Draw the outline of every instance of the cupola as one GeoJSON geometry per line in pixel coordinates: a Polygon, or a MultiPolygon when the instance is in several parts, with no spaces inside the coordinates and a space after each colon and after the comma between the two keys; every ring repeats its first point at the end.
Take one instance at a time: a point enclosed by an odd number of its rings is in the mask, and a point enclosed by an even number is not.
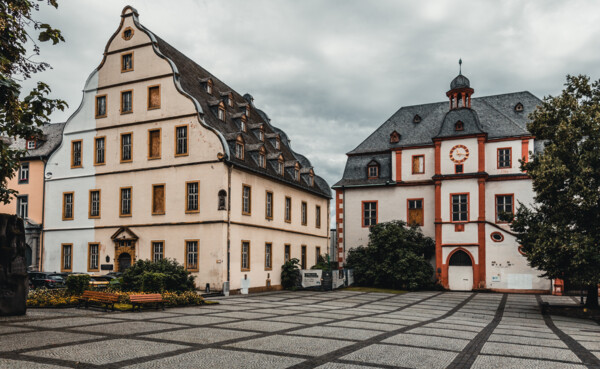
{"type": "Polygon", "coordinates": [[[450,105],[450,110],[461,108],[471,108],[471,95],[475,92],[470,86],[470,82],[468,78],[462,75],[462,61],[463,60],[459,59],[459,75],[452,80],[450,86],[450,90],[446,94],[449,99],[450,105]]]}

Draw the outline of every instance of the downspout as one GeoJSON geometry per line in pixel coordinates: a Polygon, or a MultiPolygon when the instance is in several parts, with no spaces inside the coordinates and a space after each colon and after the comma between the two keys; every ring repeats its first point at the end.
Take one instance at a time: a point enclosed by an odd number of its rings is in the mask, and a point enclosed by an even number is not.
{"type": "Polygon", "coordinates": [[[42,226],[38,248],[38,270],[43,272],[43,250],[45,235],[44,229],[45,213],[45,177],[47,161],[43,161],[44,165],[43,172],[43,176],[42,180],[43,180],[42,203],[42,221],[41,228],[42,226]]]}
{"type": "Polygon", "coordinates": [[[230,162],[224,161],[228,167],[228,184],[227,197],[228,195],[227,204],[227,282],[230,282],[230,237],[231,215],[231,176],[233,167],[230,162]]]}

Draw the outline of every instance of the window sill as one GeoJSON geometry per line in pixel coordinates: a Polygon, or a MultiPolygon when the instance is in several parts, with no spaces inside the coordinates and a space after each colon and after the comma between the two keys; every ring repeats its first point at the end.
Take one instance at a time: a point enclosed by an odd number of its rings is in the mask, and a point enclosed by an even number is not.
{"type": "Polygon", "coordinates": [[[189,156],[189,153],[186,153],[182,154],[174,154],[174,157],[184,157],[189,156]]]}
{"type": "Polygon", "coordinates": [[[83,168],[83,166],[81,165],[77,166],[72,166],[69,168],[74,169],[83,168]]]}
{"type": "Polygon", "coordinates": [[[132,111],[126,111],[124,112],[120,112],[120,115],[124,115],[131,114],[134,112],[132,111]]]}
{"type": "Polygon", "coordinates": [[[74,220],[74,218],[62,218],[63,221],[70,221],[74,220]]]}
{"type": "Polygon", "coordinates": [[[95,119],[107,118],[107,115],[103,115],[99,116],[101,115],[97,115],[96,114],[95,119]]]}
{"type": "Polygon", "coordinates": [[[241,269],[242,272],[249,272],[252,270],[250,269],[241,269]]]}
{"type": "Polygon", "coordinates": [[[272,268],[266,268],[263,270],[268,271],[272,271],[272,268]]]}
{"type": "Polygon", "coordinates": [[[157,160],[161,159],[161,156],[156,156],[158,157],[149,157],[146,159],[151,160],[157,160]]]}
{"type": "Polygon", "coordinates": [[[121,160],[120,163],[131,163],[134,161],[132,160],[121,160]]]}
{"type": "Polygon", "coordinates": [[[123,218],[132,217],[132,215],[130,214],[120,214],[119,217],[123,218]]]}
{"type": "Polygon", "coordinates": [[[185,214],[197,214],[201,212],[198,210],[187,210],[186,209],[185,214]]]}
{"type": "Polygon", "coordinates": [[[101,166],[106,165],[106,163],[94,163],[94,166],[101,166]]]}
{"type": "Polygon", "coordinates": [[[161,106],[156,106],[158,107],[148,107],[147,109],[148,111],[152,110],[156,110],[161,108],[161,106]]]}
{"type": "Polygon", "coordinates": [[[99,219],[102,217],[98,216],[88,216],[88,219],[99,219]]]}
{"type": "Polygon", "coordinates": [[[245,216],[251,216],[251,213],[248,213],[242,212],[242,215],[245,216]]]}
{"type": "Polygon", "coordinates": [[[158,215],[166,215],[166,212],[162,212],[158,213],[152,213],[153,216],[158,215]]]}

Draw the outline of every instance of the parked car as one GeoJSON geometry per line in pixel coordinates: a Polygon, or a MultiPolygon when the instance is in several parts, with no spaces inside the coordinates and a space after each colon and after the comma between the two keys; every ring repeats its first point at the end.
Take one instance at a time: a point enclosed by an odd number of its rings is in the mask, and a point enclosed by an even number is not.
{"type": "Polygon", "coordinates": [[[50,289],[57,288],[65,288],[65,279],[61,274],[52,272],[28,272],[29,280],[29,287],[32,289],[43,287],[50,289]]]}
{"type": "Polygon", "coordinates": [[[115,277],[107,275],[91,275],[89,285],[96,288],[104,288],[108,287],[108,286],[115,277]]]}

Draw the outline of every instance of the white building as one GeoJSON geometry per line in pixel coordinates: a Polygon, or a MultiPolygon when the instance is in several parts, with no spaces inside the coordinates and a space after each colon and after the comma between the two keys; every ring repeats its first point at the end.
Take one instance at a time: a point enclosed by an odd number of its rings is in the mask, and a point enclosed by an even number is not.
{"type": "Polygon", "coordinates": [[[528,91],[476,98],[471,98],[474,91],[466,77],[460,74],[452,82],[445,102],[402,107],[356,148],[349,152],[343,178],[333,186],[336,192],[336,224],[338,232],[338,261],[343,262],[345,254],[351,248],[368,244],[369,226],[380,222],[399,220],[420,225],[424,234],[436,240],[435,267],[436,278],[443,286],[452,290],[490,289],[499,290],[548,291],[551,287],[550,280],[537,277],[542,273],[529,267],[508,225],[499,215],[504,212],[513,213],[519,202],[532,204],[534,194],[530,177],[521,171],[519,160],[529,160],[530,155],[543,147],[527,130],[528,115],[542,102],[528,91]]]}

